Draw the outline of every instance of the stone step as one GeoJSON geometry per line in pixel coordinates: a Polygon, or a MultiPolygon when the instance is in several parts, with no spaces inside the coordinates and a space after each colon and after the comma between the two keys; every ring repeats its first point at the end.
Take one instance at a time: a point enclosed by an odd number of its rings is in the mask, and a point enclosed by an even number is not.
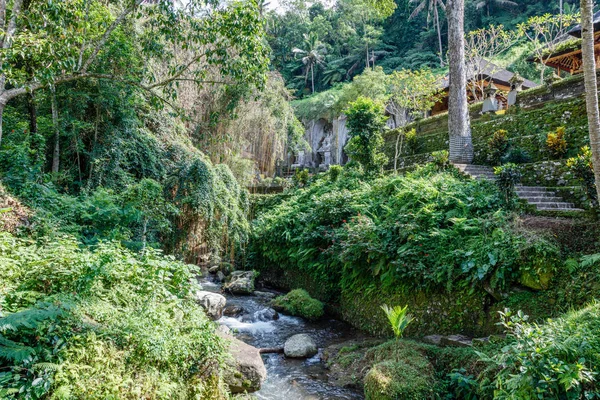
{"type": "Polygon", "coordinates": [[[517,195],[521,197],[558,197],[558,196],[555,192],[535,191],[516,191],[517,195]]]}
{"type": "Polygon", "coordinates": [[[571,209],[576,208],[574,204],[573,203],[563,202],[546,203],[538,202],[530,202],[531,205],[535,205],[538,209],[542,208],[543,209],[571,209]]]}
{"type": "Polygon", "coordinates": [[[540,186],[530,186],[516,185],[515,188],[517,191],[520,190],[526,190],[543,191],[547,191],[548,189],[548,188],[540,186]]]}
{"type": "Polygon", "coordinates": [[[563,211],[568,212],[583,212],[586,210],[579,208],[574,207],[572,208],[549,208],[541,206],[537,206],[537,211],[555,212],[559,212],[563,211]]]}
{"type": "Polygon", "coordinates": [[[560,197],[553,196],[543,197],[538,197],[518,196],[523,200],[525,200],[530,203],[557,203],[564,202],[564,199],[560,197]]]}

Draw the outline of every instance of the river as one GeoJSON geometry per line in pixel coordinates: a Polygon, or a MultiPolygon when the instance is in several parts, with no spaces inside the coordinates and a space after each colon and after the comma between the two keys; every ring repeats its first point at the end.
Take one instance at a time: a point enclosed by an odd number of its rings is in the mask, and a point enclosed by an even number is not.
{"type": "MultiPolygon", "coordinates": [[[[287,338],[295,334],[304,333],[311,335],[319,348],[319,354],[306,360],[290,359],[281,354],[263,354],[262,357],[268,373],[267,378],[258,392],[253,393],[258,399],[273,400],[315,400],[320,399],[341,400],[364,399],[363,394],[356,390],[337,387],[328,383],[327,370],[321,359],[323,349],[329,345],[357,338],[360,334],[343,322],[332,319],[326,319],[316,322],[310,322],[300,318],[281,314],[278,320],[270,320],[264,317],[264,310],[268,308],[269,298],[254,296],[239,296],[224,294],[227,299],[227,306],[236,305],[245,310],[238,318],[224,316],[217,322],[229,327],[237,338],[257,348],[267,348],[282,347],[287,338]]],[[[206,291],[220,292],[221,285],[205,280],[200,283],[206,291]]]]}

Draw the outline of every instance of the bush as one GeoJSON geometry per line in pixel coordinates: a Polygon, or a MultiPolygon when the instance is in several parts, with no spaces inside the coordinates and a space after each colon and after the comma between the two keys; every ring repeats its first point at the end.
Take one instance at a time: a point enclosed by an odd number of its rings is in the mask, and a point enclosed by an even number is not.
{"type": "Polygon", "coordinates": [[[507,310],[501,314],[503,325],[507,331],[510,342],[501,352],[484,360],[496,366],[498,371],[495,382],[494,398],[505,399],[590,399],[600,397],[600,388],[595,377],[600,371],[600,303],[595,302],[580,310],[567,313],[563,317],[548,321],[542,325],[527,322],[527,317],[520,312],[515,314],[507,310]]]}
{"type": "Polygon", "coordinates": [[[437,168],[438,170],[442,171],[447,169],[450,165],[449,156],[449,152],[446,150],[441,150],[443,151],[438,151],[431,154],[433,159],[432,162],[437,168]]]}
{"type": "Polygon", "coordinates": [[[338,181],[337,180],[339,176],[340,176],[343,171],[343,167],[339,165],[332,165],[329,169],[329,177],[332,182],[338,181]]]}
{"type": "Polygon", "coordinates": [[[294,174],[292,178],[293,181],[296,186],[301,187],[305,186],[307,184],[310,177],[308,169],[297,169],[294,174]]]}
{"type": "Polygon", "coordinates": [[[597,193],[596,188],[592,160],[592,154],[590,148],[587,146],[583,146],[581,150],[580,154],[567,160],[567,165],[571,170],[577,179],[579,179],[584,185],[586,189],[586,194],[588,198],[594,206],[598,205],[597,193]]]}
{"type": "Polygon", "coordinates": [[[497,184],[503,197],[505,203],[510,209],[513,205],[516,198],[515,188],[516,184],[520,182],[522,174],[518,166],[511,163],[509,163],[502,166],[494,168],[494,172],[497,177],[497,184]]]}
{"type": "Polygon", "coordinates": [[[509,146],[508,136],[507,138],[508,132],[505,130],[499,130],[494,132],[492,136],[488,141],[489,155],[490,162],[494,165],[498,165],[508,150],[509,146]]]}
{"type": "Polygon", "coordinates": [[[548,133],[546,141],[546,145],[549,152],[552,157],[557,158],[562,158],[566,154],[567,148],[567,142],[565,138],[566,133],[565,128],[561,126],[557,128],[555,132],[548,133]]]}
{"type": "Polygon", "coordinates": [[[273,300],[273,307],[291,315],[298,316],[311,320],[316,320],[320,318],[324,315],[324,304],[318,300],[311,298],[308,292],[302,289],[295,289],[283,296],[280,296],[273,300]]]}
{"type": "Polygon", "coordinates": [[[381,151],[384,141],[382,134],[386,124],[385,108],[383,104],[364,97],[359,97],[355,102],[351,103],[345,113],[347,116],[347,124],[349,131],[350,138],[344,149],[350,158],[358,162],[363,168],[366,174],[370,174],[381,172],[382,167],[387,161],[387,156],[381,151]]]}
{"type": "Polygon", "coordinates": [[[530,154],[525,150],[521,148],[517,147],[515,148],[511,148],[508,152],[502,159],[502,163],[506,163],[523,164],[528,163],[532,161],[530,154]]]}
{"type": "Polygon", "coordinates": [[[455,170],[440,173],[432,165],[401,176],[387,176],[372,180],[347,170],[335,183],[325,179],[317,180],[306,188],[288,192],[282,201],[262,211],[253,222],[252,239],[248,250],[252,256],[253,268],[260,270],[277,268],[278,273],[288,272],[302,275],[318,283],[320,301],[338,300],[341,291],[385,291],[453,289],[480,287],[485,283],[495,287],[505,287],[520,278],[522,269],[537,268],[538,261],[555,261],[558,254],[556,246],[541,237],[513,230],[510,223],[510,214],[502,209],[503,199],[491,183],[462,178],[455,170]]]}
{"type": "Polygon", "coordinates": [[[185,394],[185,398],[221,398],[219,372],[224,356],[223,345],[214,333],[214,326],[191,296],[199,287],[194,282],[195,267],[183,264],[148,248],[144,256],[138,256],[113,242],[100,242],[93,252],[82,247],[72,238],[55,239],[45,244],[38,244],[0,233],[0,364],[0,399],[78,398],[108,398],[131,399],[141,396],[157,399],[171,399],[173,393],[185,394]]]}

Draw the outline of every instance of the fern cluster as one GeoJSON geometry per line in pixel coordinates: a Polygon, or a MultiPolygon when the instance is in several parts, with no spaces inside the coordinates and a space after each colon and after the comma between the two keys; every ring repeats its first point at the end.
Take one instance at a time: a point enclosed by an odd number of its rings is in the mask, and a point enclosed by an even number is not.
{"type": "Polygon", "coordinates": [[[143,397],[156,399],[191,398],[219,398],[224,394],[219,373],[224,357],[222,342],[214,335],[214,327],[191,296],[198,288],[193,279],[195,267],[183,264],[152,249],[147,249],[142,257],[113,242],[100,242],[92,251],[82,247],[72,238],[67,237],[41,244],[19,239],[5,233],[0,233],[0,382],[0,399],[36,399],[41,398],[64,399],[99,398],[137,399],[143,397]]]}

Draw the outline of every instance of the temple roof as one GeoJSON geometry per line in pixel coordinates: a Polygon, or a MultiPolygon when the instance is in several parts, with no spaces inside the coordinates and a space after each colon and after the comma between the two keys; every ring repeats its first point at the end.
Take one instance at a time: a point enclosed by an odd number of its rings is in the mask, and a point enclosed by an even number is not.
{"type": "MultiPolygon", "coordinates": [[[[494,83],[499,83],[509,87],[510,85],[509,81],[515,74],[485,59],[482,58],[475,61],[475,64],[467,68],[467,81],[477,81],[490,79],[494,83]]],[[[525,79],[523,84],[523,88],[526,89],[532,88],[538,86],[535,82],[525,79]]],[[[447,76],[442,79],[441,83],[442,89],[447,89],[449,86],[449,76],[447,76]]]]}
{"type": "MultiPolygon", "coordinates": [[[[582,29],[580,24],[577,25],[570,30],[569,29],[568,34],[576,37],[581,38],[581,35],[582,29]]],[[[595,13],[593,17],[594,31],[596,31],[600,30],[600,11],[599,11],[595,13]]]]}

